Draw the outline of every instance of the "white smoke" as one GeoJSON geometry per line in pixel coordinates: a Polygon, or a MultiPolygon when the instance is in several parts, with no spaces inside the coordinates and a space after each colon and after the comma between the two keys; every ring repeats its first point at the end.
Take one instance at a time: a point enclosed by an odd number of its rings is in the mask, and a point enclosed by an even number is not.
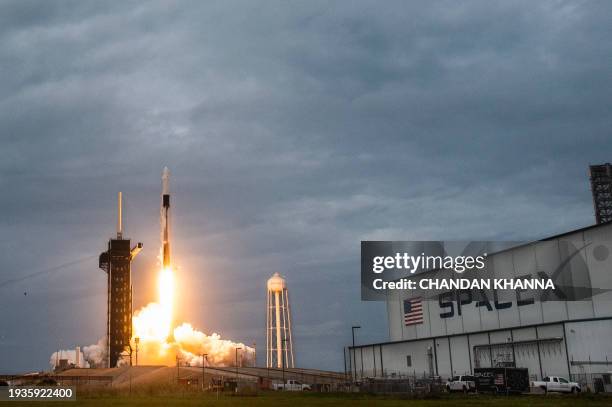
{"type": "Polygon", "coordinates": [[[91,367],[101,367],[105,366],[107,355],[106,337],[102,337],[97,343],[92,345],[86,346],[82,348],[85,359],[91,367]]]}
{"type": "Polygon", "coordinates": [[[144,335],[140,337],[138,356],[139,364],[148,365],[163,365],[170,366],[175,364],[178,356],[180,365],[202,366],[202,355],[207,355],[204,363],[208,366],[235,366],[237,356],[238,364],[242,366],[253,366],[255,358],[255,349],[244,344],[222,339],[219,334],[215,333],[208,335],[195,329],[188,323],[184,323],[173,329],[171,335],[161,340],[154,335],[150,336],[144,335]]]}
{"type": "Polygon", "coordinates": [[[77,359],[77,349],[61,350],[53,353],[50,357],[50,364],[52,369],[59,365],[60,361],[64,359],[67,360],[68,364],[78,368],[103,367],[106,359],[106,342],[105,338],[101,338],[96,344],[86,346],[79,350],[79,355],[77,359]]]}
{"type": "Polygon", "coordinates": [[[181,359],[187,364],[191,366],[202,366],[202,355],[207,355],[207,361],[209,366],[232,366],[236,364],[236,357],[239,366],[253,366],[255,361],[255,349],[242,343],[236,343],[229,340],[221,339],[220,335],[216,333],[208,335],[196,330],[188,323],[184,323],[174,329],[174,340],[177,345],[181,355],[181,359]]]}

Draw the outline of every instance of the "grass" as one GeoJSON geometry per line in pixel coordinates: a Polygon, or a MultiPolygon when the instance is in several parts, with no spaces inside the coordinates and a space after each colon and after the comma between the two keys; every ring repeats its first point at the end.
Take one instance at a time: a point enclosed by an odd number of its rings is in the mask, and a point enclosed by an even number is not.
{"type": "Polygon", "coordinates": [[[375,406],[397,407],[401,406],[422,407],[449,406],[469,407],[490,406],[500,407],[521,406],[539,407],[550,406],[592,407],[601,406],[612,406],[612,397],[586,394],[575,396],[570,395],[506,396],[472,395],[443,395],[422,399],[411,399],[394,396],[376,396],[360,394],[331,393],[283,393],[267,392],[252,396],[240,396],[222,395],[218,398],[213,394],[186,393],[153,395],[149,394],[122,394],[105,392],[97,393],[77,394],[77,402],[11,402],[11,405],[52,406],[90,406],[94,407],[111,406],[185,406],[212,407],[251,406],[255,407],[284,406],[290,407],[311,406],[375,406]]]}

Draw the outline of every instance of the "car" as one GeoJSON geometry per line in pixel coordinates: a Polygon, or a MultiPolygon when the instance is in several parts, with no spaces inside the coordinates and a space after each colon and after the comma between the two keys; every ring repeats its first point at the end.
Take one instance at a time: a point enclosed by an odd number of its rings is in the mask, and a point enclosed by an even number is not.
{"type": "Polygon", "coordinates": [[[577,393],[581,392],[581,385],[575,382],[571,382],[563,377],[555,376],[548,376],[544,377],[542,381],[536,381],[532,382],[532,387],[541,389],[547,392],[577,393]]]}
{"type": "Polygon", "coordinates": [[[461,391],[465,393],[475,391],[476,387],[475,381],[473,376],[469,375],[461,375],[459,376],[452,376],[446,384],[446,390],[449,392],[457,391],[461,391]]]}
{"type": "Polygon", "coordinates": [[[271,387],[275,390],[294,391],[311,391],[312,389],[310,385],[302,383],[296,380],[287,380],[286,383],[276,383],[271,387]]]}

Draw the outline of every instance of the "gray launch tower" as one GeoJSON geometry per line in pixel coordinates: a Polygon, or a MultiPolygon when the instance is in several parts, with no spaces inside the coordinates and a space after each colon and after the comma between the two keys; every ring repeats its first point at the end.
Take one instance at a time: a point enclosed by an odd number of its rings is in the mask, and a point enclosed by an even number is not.
{"type": "Polygon", "coordinates": [[[119,360],[125,356],[129,356],[131,365],[131,347],[130,343],[132,334],[132,294],[131,271],[131,262],[142,248],[142,243],[138,243],[134,248],[130,247],[130,239],[124,239],[122,231],[122,195],[119,191],[118,198],[117,238],[111,238],[108,243],[108,250],[100,254],[99,261],[99,267],[107,273],[107,367],[116,367],[119,360]]]}
{"type": "Polygon", "coordinates": [[[600,224],[612,221],[612,164],[608,163],[600,165],[590,165],[590,179],[594,205],[595,213],[596,223],[600,224]]]}

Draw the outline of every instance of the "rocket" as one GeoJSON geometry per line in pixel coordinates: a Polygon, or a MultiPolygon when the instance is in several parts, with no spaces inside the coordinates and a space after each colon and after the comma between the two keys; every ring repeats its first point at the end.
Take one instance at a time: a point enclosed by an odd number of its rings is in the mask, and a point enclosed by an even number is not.
{"type": "Polygon", "coordinates": [[[170,205],[169,182],[170,173],[167,167],[164,167],[162,174],[162,191],[161,214],[162,236],[162,265],[164,269],[169,268],[171,264],[170,259],[170,233],[169,229],[170,211],[170,205]]]}

